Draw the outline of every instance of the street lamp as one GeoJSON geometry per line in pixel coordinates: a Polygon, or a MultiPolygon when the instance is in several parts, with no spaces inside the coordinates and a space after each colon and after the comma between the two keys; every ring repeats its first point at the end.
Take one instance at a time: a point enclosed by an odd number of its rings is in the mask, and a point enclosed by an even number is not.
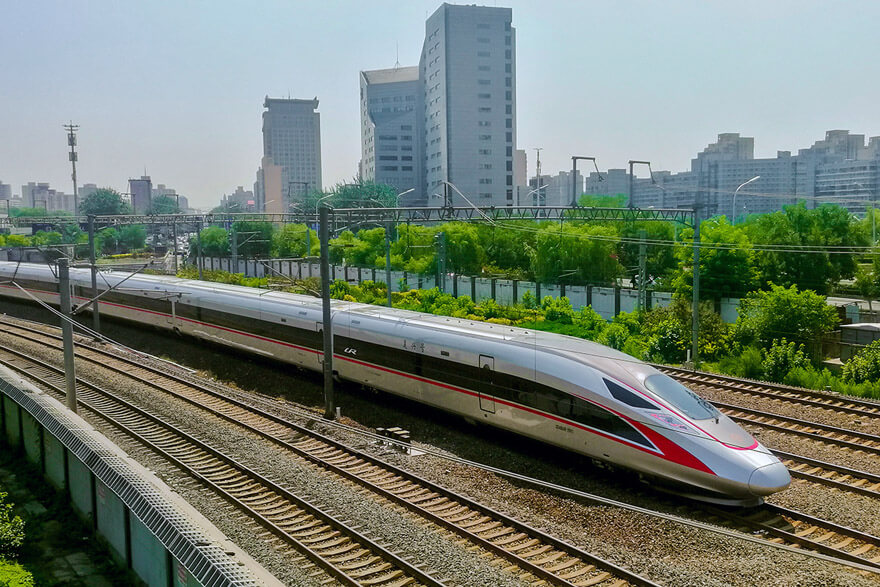
{"type": "Polygon", "coordinates": [[[735,213],[736,197],[739,190],[750,183],[751,183],[761,178],[760,174],[744,182],[737,187],[733,193],[731,225],[735,225],[735,213]]]}
{"type": "Polygon", "coordinates": [[[414,189],[416,188],[411,188],[397,194],[395,198],[395,203],[396,203],[395,207],[400,207],[400,203],[399,203],[401,196],[403,196],[416,190],[414,189]]]}

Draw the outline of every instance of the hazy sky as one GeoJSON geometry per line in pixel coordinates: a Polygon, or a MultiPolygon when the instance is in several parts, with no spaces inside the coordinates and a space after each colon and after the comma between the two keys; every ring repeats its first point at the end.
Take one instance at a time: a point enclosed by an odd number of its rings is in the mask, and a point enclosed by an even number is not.
{"type": "MultiPolygon", "coordinates": [[[[240,184],[251,190],[261,153],[262,97],[320,98],[324,187],[355,176],[359,155],[358,71],[395,66],[397,46],[401,65],[417,65],[427,16],[439,6],[438,0],[302,1],[164,1],[2,0],[0,7],[0,181],[13,185],[13,194],[27,181],[46,181],[69,194],[71,186],[63,124],[70,120],[80,125],[78,180],[127,191],[127,179],[144,173],[189,197],[192,205],[209,207],[240,184]]],[[[596,156],[601,169],[625,167],[627,159],[649,159],[657,169],[685,170],[693,156],[721,132],[739,132],[756,138],[756,157],[808,146],[832,128],[880,136],[878,36],[880,1],[732,0],[726,2],[522,0],[487,4],[512,7],[517,37],[518,147],[528,149],[529,175],[534,174],[534,147],[543,147],[542,166],[545,173],[570,168],[570,155],[596,156]]]]}

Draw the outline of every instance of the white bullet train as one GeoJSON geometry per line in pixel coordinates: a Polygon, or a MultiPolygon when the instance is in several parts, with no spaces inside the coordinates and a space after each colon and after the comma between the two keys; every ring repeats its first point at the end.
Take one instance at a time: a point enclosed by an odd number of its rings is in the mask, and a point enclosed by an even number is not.
{"type": "MultiPolygon", "coordinates": [[[[633,357],[587,340],[544,332],[343,301],[333,301],[334,368],[340,378],[373,387],[588,456],[602,464],[629,469],[692,497],[730,504],[753,505],[790,485],[790,475],[784,465],[753,437],[688,388],[633,357]]],[[[322,369],[322,302],[314,297],[163,276],[100,272],[99,289],[115,288],[101,297],[101,314],[161,328],[313,370],[322,369]]],[[[52,267],[0,261],[0,296],[30,299],[13,282],[43,301],[58,304],[58,283],[52,267]]],[[[74,304],[91,298],[90,271],[70,269],[74,304]]]]}

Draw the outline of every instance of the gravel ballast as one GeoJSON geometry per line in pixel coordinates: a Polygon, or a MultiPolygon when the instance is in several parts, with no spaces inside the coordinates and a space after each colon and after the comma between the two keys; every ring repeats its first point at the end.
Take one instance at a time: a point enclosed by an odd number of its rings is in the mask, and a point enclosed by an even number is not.
{"type": "MultiPolygon", "coordinates": [[[[663,584],[680,585],[879,585],[879,576],[861,574],[840,565],[812,559],[617,508],[586,504],[429,455],[404,456],[345,431],[327,430],[329,434],[384,457],[417,474],[444,485],[663,584]]],[[[333,508],[339,518],[352,520],[406,554],[424,561],[437,575],[461,585],[518,585],[522,582],[500,570],[432,526],[412,520],[412,515],[361,491],[315,467],[297,462],[284,452],[232,425],[151,389],[135,385],[103,369],[99,374],[82,362],[78,373],[167,418],[169,422],[198,434],[238,459],[333,508]]],[[[686,517],[691,516],[688,502],[673,500],[643,488],[628,475],[611,474],[550,447],[486,429],[470,427],[455,419],[381,393],[363,393],[354,386],[344,386],[339,398],[345,414],[364,427],[396,425],[412,430],[416,443],[585,491],[686,517]]],[[[316,584],[307,571],[297,573],[286,555],[260,538],[260,530],[224,522],[227,506],[145,450],[116,439],[130,454],[152,468],[248,552],[288,584],[316,584]]],[[[875,534],[880,533],[880,512],[875,500],[794,481],[792,488],[773,497],[771,501],[875,534]]],[[[866,470],[880,470],[877,457],[829,448],[827,456],[814,445],[826,446],[789,435],[762,432],[759,439],[769,446],[866,470]]],[[[311,395],[310,408],[321,398],[315,394],[317,377],[283,368],[288,385],[280,391],[269,377],[248,379],[261,382],[259,391],[280,396],[296,386],[298,395],[311,395]]],[[[228,394],[251,398],[280,415],[289,415],[298,405],[230,388],[228,394]]],[[[60,362],[60,352],[39,350],[37,345],[20,345],[34,354],[60,362]]],[[[799,408],[799,418],[818,420],[809,408],[799,408]]],[[[740,396],[734,403],[748,407],[740,396]]],[[[251,370],[273,368],[248,366],[251,370]]]]}

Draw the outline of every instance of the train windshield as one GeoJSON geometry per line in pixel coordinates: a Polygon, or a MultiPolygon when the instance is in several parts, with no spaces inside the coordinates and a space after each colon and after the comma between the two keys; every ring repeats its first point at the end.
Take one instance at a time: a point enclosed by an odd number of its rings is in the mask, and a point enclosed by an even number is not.
{"type": "Polygon", "coordinates": [[[684,385],[665,375],[658,374],[649,376],[645,380],[645,385],[649,390],[668,402],[681,411],[687,416],[695,420],[701,420],[717,417],[718,411],[711,403],[700,397],[684,385]]]}

